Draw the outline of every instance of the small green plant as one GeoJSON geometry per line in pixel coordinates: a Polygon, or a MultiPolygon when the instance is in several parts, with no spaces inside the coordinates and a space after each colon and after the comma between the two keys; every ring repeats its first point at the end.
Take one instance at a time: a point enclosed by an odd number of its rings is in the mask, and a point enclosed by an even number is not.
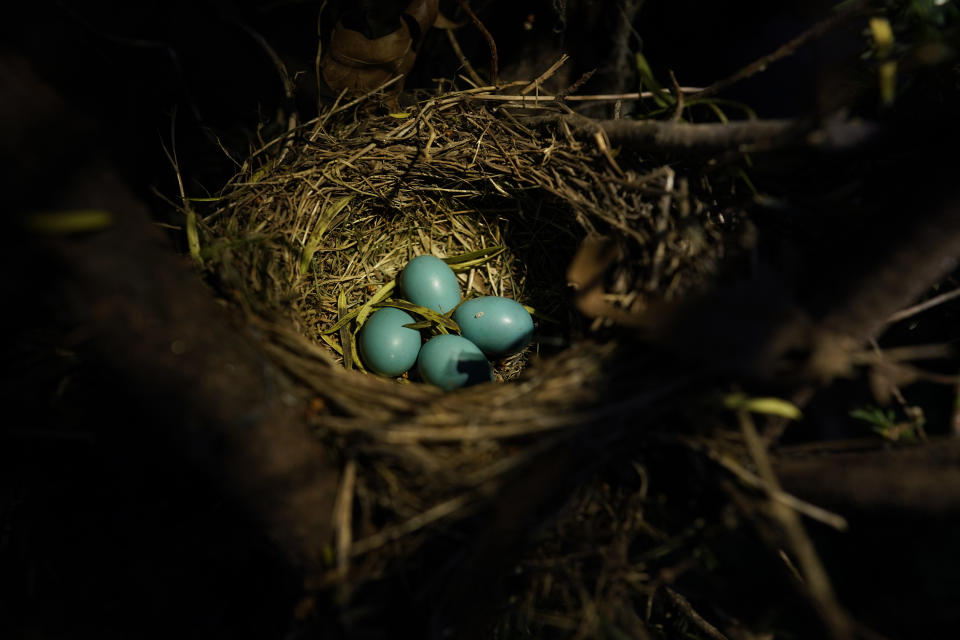
{"type": "Polygon", "coordinates": [[[889,441],[893,442],[910,443],[917,442],[921,439],[919,431],[922,427],[923,418],[898,420],[895,412],[891,409],[884,410],[875,406],[867,406],[853,410],[848,414],[853,418],[864,421],[871,425],[872,431],[889,441]]]}

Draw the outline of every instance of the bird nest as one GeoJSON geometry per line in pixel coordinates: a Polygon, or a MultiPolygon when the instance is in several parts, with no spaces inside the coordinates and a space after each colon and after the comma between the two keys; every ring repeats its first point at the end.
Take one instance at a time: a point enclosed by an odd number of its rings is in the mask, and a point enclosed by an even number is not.
{"type": "Polygon", "coordinates": [[[578,138],[562,119],[550,120],[563,109],[531,108],[484,89],[424,95],[408,111],[392,113],[368,99],[331,106],[315,120],[285,133],[256,150],[196,224],[201,242],[194,246],[220,292],[244,310],[268,352],[313,399],[309,419],[317,434],[339,457],[344,470],[336,510],[336,541],[330,546],[328,581],[360,580],[378,574],[393,559],[409,553],[434,531],[484,507],[527,465],[594,425],[608,435],[638,422],[638,412],[653,405],[669,386],[643,367],[643,357],[606,318],[581,314],[568,281],[568,267],[585,237],[605,236],[615,257],[602,272],[603,302],[610,308],[636,314],[653,301],[679,297],[711,278],[729,246],[731,218],[720,211],[719,196],[695,168],[610,148],[601,136],[578,138]],[[460,258],[459,278],[465,296],[498,295],[513,298],[535,309],[535,340],[524,352],[494,366],[498,380],[449,393],[417,381],[388,379],[357,370],[363,365],[351,353],[362,310],[386,299],[392,282],[409,259],[420,254],[460,258]]]}

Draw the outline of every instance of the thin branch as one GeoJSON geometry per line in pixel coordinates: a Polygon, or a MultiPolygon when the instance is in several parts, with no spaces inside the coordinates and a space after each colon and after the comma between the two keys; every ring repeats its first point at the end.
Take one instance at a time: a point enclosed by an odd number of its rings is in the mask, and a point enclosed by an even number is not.
{"type": "Polygon", "coordinates": [[[171,116],[171,149],[167,149],[165,144],[161,143],[164,152],[172,166],[176,178],[181,199],[182,208],[185,213],[185,227],[189,253],[194,260],[201,264],[199,236],[196,212],[191,205],[190,201],[186,194],[182,175],[176,153],[176,108],[171,116]]]}
{"type": "Polygon", "coordinates": [[[672,89],[675,99],[675,105],[674,112],[670,118],[670,122],[679,122],[681,118],[684,106],[684,95],[675,76],[674,72],[670,69],[669,74],[672,85],[672,89]]]}
{"type": "Polygon", "coordinates": [[[891,363],[904,362],[918,360],[943,359],[951,358],[957,355],[957,349],[949,344],[931,344],[929,345],[912,345],[882,349],[879,354],[873,349],[853,353],[850,357],[852,364],[857,365],[875,364],[882,360],[891,363]]]}
{"type": "Polygon", "coordinates": [[[466,493],[441,503],[415,516],[400,524],[383,530],[366,538],[359,540],[352,545],[351,555],[356,557],[377,549],[391,542],[411,534],[433,523],[457,513],[469,507],[475,500],[473,493],[466,493]]]}
{"type": "Polygon", "coordinates": [[[923,302],[897,312],[891,315],[887,320],[887,324],[892,324],[911,317],[925,311],[945,303],[955,298],[960,297],[960,287],[949,292],[938,295],[923,302]]]}
{"type": "Polygon", "coordinates": [[[472,10],[466,0],[458,0],[461,7],[481,32],[487,41],[490,50],[491,66],[491,84],[495,85],[499,84],[498,71],[498,55],[496,43],[488,30],[472,10]]]}
{"type": "MultiPolygon", "coordinates": [[[[323,54],[323,16],[329,0],[323,0],[317,15],[317,28],[316,32],[317,42],[317,49],[314,62],[314,69],[316,85],[316,89],[318,97],[323,95],[323,86],[321,66],[323,54]]],[[[318,107],[322,108],[322,97],[318,107]]]]}
{"type": "Polygon", "coordinates": [[[351,108],[361,103],[380,92],[386,89],[404,78],[402,73],[391,78],[372,90],[339,107],[333,108],[323,114],[322,118],[318,124],[317,129],[331,117],[337,113],[351,108]]]}
{"type": "MultiPolygon", "coordinates": [[[[580,89],[595,73],[597,69],[591,69],[582,74],[576,81],[565,89],[562,90],[557,96],[557,100],[562,101],[569,99],[570,94],[574,93],[580,89]]],[[[581,99],[582,97],[578,97],[574,99],[581,99]]],[[[620,101],[618,98],[617,102],[619,105],[620,101]]],[[[584,97],[589,98],[591,96],[586,96],[584,97]]]]}
{"type": "Polygon", "coordinates": [[[250,26],[237,19],[235,22],[239,28],[245,32],[257,42],[270,58],[280,76],[287,104],[290,109],[287,124],[287,131],[292,132],[298,125],[298,114],[295,107],[295,86],[283,61],[265,38],[250,26]]]}
{"type": "Polygon", "coordinates": [[[713,96],[725,90],[739,82],[768,69],[771,64],[789,56],[806,43],[821,36],[830,31],[844,25],[849,21],[861,15],[869,4],[869,0],[855,0],[845,9],[821,21],[769,54],[758,59],[729,76],[709,86],[692,96],[693,99],[701,99],[713,96]]]}
{"type": "Polygon", "coordinates": [[[726,636],[699,614],[685,597],[671,588],[665,586],[664,590],[673,603],[692,623],[709,637],[715,640],[728,640],[726,636]]]}
{"type": "Polygon", "coordinates": [[[875,133],[877,126],[867,122],[834,121],[824,128],[811,130],[810,123],[803,120],[755,120],[720,123],[693,124],[652,120],[594,120],[575,113],[523,116],[525,125],[537,125],[563,122],[576,135],[583,138],[592,138],[600,128],[604,131],[612,143],[637,149],[660,150],[720,150],[750,147],[751,151],[802,147],[834,149],[858,144],[875,133]]]}
{"type": "Polygon", "coordinates": [[[543,83],[555,74],[558,69],[569,60],[569,56],[567,54],[563,54],[560,58],[543,73],[520,91],[521,95],[525,95],[535,90],[539,90],[543,83]]]}
{"type": "Polygon", "coordinates": [[[486,84],[476,71],[470,62],[466,57],[452,29],[447,29],[446,31],[449,42],[464,69],[470,77],[475,86],[482,86],[486,84]]]}
{"type": "Polygon", "coordinates": [[[852,638],[851,620],[837,601],[827,573],[796,512],[777,501],[772,493],[781,489],[764,444],[757,432],[749,413],[739,410],[738,417],[745,444],[757,468],[759,476],[765,481],[770,501],[770,513],[779,523],[799,564],[809,596],[813,602],[817,611],[833,638],[840,640],[852,638]]]}
{"type": "Polygon", "coordinates": [[[593,138],[598,130],[603,130],[611,142],[637,149],[725,149],[762,143],[769,144],[796,138],[802,131],[802,123],[790,120],[764,120],[733,122],[726,124],[692,124],[645,120],[594,120],[575,114],[532,116],[524,118],[524,123],[537,125],[564,122],[576,136],[593,138]]]}
{"type": "Polygon", "coordinates": [[[808,517],[840,531],[846,531],[848,527],[847,519],[840,515],[801,499],[778,488],[772,487],[764,480],[732,459],[702,445],[688,440],[684,440],[685,444],[692,449],[699,452],[733,475],[745,485],[755,489],[763,490],[774,500],[808,517]]]}
{"type": "MultiPolygon", "coordinates": [[[[609,94],[571,95],[565,95],[572,92],[582,83],[580,79],[575,84],[558,95],[539,95],[533,96],[517,94],[500,94],[488,93],[473,95],[473,99],[504,102],[518,101],[539,103],[560,102],[609,102],[621,100],[635,100],[650,99],[655,96],[654,92],[648,91],[627,93],[609,94]]],[[[689,94],[703,90],[696,87],[679,87],[682,92],[689,94]]]]}

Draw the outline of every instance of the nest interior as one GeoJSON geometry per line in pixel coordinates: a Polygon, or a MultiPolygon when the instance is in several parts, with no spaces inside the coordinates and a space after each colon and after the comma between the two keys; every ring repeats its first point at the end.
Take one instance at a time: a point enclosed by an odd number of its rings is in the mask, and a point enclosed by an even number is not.
{"type": "Polygon", "coordinates": [[[712,275],[726,248],[724,230],[729,228],[712,194],[708,183],[693,185],[669,165],[634,156],[615,159],[607,149],[576,139],[564,123],[545,131],[522,124],[525,109],[516,110],[498,103],[489,88],[421,97],[419,105],[402,113],[357,113],[362,104],[335,105],[316,120],[257,149],[217,201],[220,206],[202,222],[206,236],[202,253],[227,291],[262,315],[284,315],[304,337],[337,351],[330,354],[342,362],[342,345],[324,337],[344,313],[369,302],[416,255],[456,256],[501,247],[505,250],[475,268],[457,269],[465,297],[494,294],[514,298],[535,308],[539,339],[533,351],[563,349],[585,337],[587,328],[572,305],[565,271],[584,236],[601,233],[618,238],[616,267],[606,278],[607,299],[622,309],[641,310],[650,300],[677,297],[712,275]]]}
{"type": "Polygon", "coordinates": [[[311,424],[343,464],[349,508],[339,510],[338,534],[322,584],[361,585],[417,550],[433,533],[478,511],[509,489],[513,474],[575,439],[583,425],[601,425],[605,434],[630,427],[623,418],[648,409],[677,383],[642,372],[644,355],[623,344],[608,320],[585,317],[575,306],[565,274],[582,240],[590,235],[611,238],[615,256],[603,279],[604,298],[612,307],[635,313],[652,302],[681,296],[709,281],[737,238],[736,217],[718,203],[722,198],[700,172],[685,173],[684,165],[625,151],[615,157],[602,140],[579,140],[562,121],[536,126],[524,124],[525,116],[561,113],[496,98],[491,87],[420,95],[416,106],[395,114],[368,100],[333,105],[316,119],[259,147],[200,219],[201,258],[223,294],[234,300],[260,332],[264,348],[315,401],[311,424]],[[448,394],[425,384],[364,374],[349,354],[362,306],[381,300],[406,262],[415,255],[457,256],[498,247],[504,250],[458,274],[465,296],[504,295],[535,308],[536,334],[528,350],[494,366],[499,380],[448,394]]]}

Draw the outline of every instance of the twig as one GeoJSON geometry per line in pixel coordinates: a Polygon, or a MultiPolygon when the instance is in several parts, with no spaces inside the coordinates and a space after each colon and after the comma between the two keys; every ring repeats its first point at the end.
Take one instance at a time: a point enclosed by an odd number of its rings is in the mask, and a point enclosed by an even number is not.
{"type": "MultiPolygon", "coordinates": [[[[314,70],[316,85],[316,89],[318,97],[323,95],[323,82],[322,78],[321,65],[323,54],[323,16],[328,4],[328,0],[323,0],[317,15],[317,29],[316,33],[317,41],[317,49],[314,62],[314,70]]],[[[318,106],[322,108],[322,97],[318,106]]]]}
{"type": "Polygon", "coordinates": [[[908,318],[947,302],[955,298],[960,297],[960,287],[949,292],[938,295],[923,302],[897,312],[891,315],[887,320],[887,324],[892,324],[908,318]]]}
{"type": "Polygon", "coordinates": [[[376,94],[391,86],[405,77],[402,73],[390,79],[374,89],[339,107],[333,108],[325,113],[318,123],[316,130],[320,128],[330,117],[337,113],[351,108],[361,103],[376,94]]]}
{"type": "Polygon", "coordinates": [[[282,82],[286,105],[288,112],[286,127],[287,135],[280,154],[277,160],[278,165],[282,163],[292,147],[296,138],[294,132],[299,122],[299,115],[296,108],[295,95],[295,86],[283,61],[265,38],[251,27],[237,18],[233,19],[240,29],[244,31],[254,39],[268,55],[276,68],[282,82]]]}
{"type": "Polygon", "coordinates": [[[461,511],[469,506],[475,499],[472,493],[461,495],[441,503],[417,515],[398,525],[383,530],[366,538],[359,540],[351,546],[351,555],[355,557],[362,555],[381,547],[388,543],[411,534],[437,521],[461,511]]]}
{"type": "Polygon", "coordinates": [[[819,37],[828,32],[843,25],[850,20],[858,16],[869,4],[868,0],[855,0],[851,5],[842,11],[821,21],[769,54],[758,59],[729,76],[705,88],[691,97],[693,99],[701,99],[713,96],[725,90],[735,84],[767,69],[771,64],[791,55],[798,49],[809,41],[819,37]]]}
{"type": "Polygon", "coordinates": [[[333,521],[335,533],[337,572],[341,577],[346,575],[349,569],[350,554],[352,539],[352,513],[354,494],[356,482],[356,472],[357,466],[354,458],[350,458],[344,466],[333,512],[333,521]]]}
{"type": "Polygon", "coordinates": [[[186,218],[185,223],[186,237],[188,244],[188,249],[191,256],[197,263],[202,265],[203,261],[200,252],[198,225],[198,220],[196,212],[191,205],[190,201],[186,194],[182,174],[180,170],[176,153],[176,108],[171,116],[171,150],[167,149],[165,144],[161,144],[164,152],[172,166],[177,182],[183,210],[186,218]]]}
{"type": "MultiPolygon", "coordinates": [[[[558,93],[556,97],[558,101],[562,101],[567,100],[569,95],[576,92],[594,75],[597,70],[595,69],[591,69],[582,74],[576,81],[565,89],[558,93]]],[[[620,104],[621,100],[617,99],[617,104],[620,104]]],[[[575,99],[580,99],[580,97],[576,97],[575,99]]]]}
{"type": "Polygon", "coordinates": [[[563,54],[560,58],[543,73],[520,91],[520,95],[525,95],[536,89],[538,90],[546,80],[553,76],[555,73],[569,58],[568,54],[563,54]]]}
{"type": "Polygon", "coordinates": [[[698,613],[684,596],[669,587],[665,586],[664,589],[670,599],[681,612],[702,631],[709,637],[715,640],[728,640],[726,636],[698,613]]]}
{"type": "Polygon", "coordinates": [[[731,458],[692,441],[684,440],[685,444],[692,449],[701,453],[727,471],[737,477],[744,485],[767,492],[768,496],[780,503],[815,520],[840,531],[845,531],[849,528],[846,519],[840,515],[803,500],[778,488],[772,487],[763,479],[741,465],[731,458]]]}
{"type": "Polygon", "coordinates": [[[498,71],[498,56],[496,44],[491,34],[469,6],[466,0],[458,0],[461,7],[474,23],[481,32],[487,41],[490,50],[491,66],[491,84],[495,85],[499,84],[498,71]]]}
{"type": "Polygon", "coordinates": [[[465,55],[452,29],[447,29],[446,31],[449,42],[464,69],[470,77],[475,86],[481,86],[486,84],[473,67],[465,55]]]}
{"type": "Polygon", "coordinates": [[[874,364],[882,360],[891,363],[919,360],[944,359],[953,357],[957,354],[957,350],[948,344],[932,344],[928,345],[913,345],[883,349],[878,353],[873,349],[853,353],[850,357],[851,363],[857,365],[874,364]]]}
{"type": "MultiPolygon", "coordinates": [[[[251,27],[236,19],[237,26],[243,30],[255,40],[268,55],[276,68],[281,80],[283,86],[285,98],[292,103],[295,93],[295,87],[283,61],[265,38],[251,27]]],[[[296,110],[292,110],[288,122],[288,131],[292,130],[296,126],[297,118],[296,110]]]]}
{"type": "Polygon", "coordinates": [[[673,71],[671,69],[669,73],[672,85],[672,90],[676,102],[674,112],[670,118],[670,122],[679,122],[681,118],[684,106],[684,96],[681,90],[678,82],[673,71]]]}
{"type": "MultiPolygon", "coordinates": [[[[565,95],[573,91],[586,80],[582,78],[569,88],[557,95],[539,95],[533,96],[517,94],[500,94],[488,93],[471,96],[472,99],[505,102],[517,101],[528,102],[572,102],[579,101],[584,102],[597,101],[595,102],[649,99],[655,96],[654,92],[650,91],[614,94],[565,95]]],[[[681,91],[688,94],[698,92],[701,88],[691,87],[680,87],[681,91]]]]}
{"type": "Polygon", "coordinates": [[[851,622],[848,616],[836,600],[829,578],[815,549],[795,511],[785,506],[775,499],[773,493],[781,488],[763,444],[748,412],[739,410],[738,417],[745,443],[761,478],[765,481],[770,504],[771,515],[779,522],[800,567],[808,594],[813,602],[817,611],[833,638],[838,639],[847,639],[852,637],[851,622]]]}

